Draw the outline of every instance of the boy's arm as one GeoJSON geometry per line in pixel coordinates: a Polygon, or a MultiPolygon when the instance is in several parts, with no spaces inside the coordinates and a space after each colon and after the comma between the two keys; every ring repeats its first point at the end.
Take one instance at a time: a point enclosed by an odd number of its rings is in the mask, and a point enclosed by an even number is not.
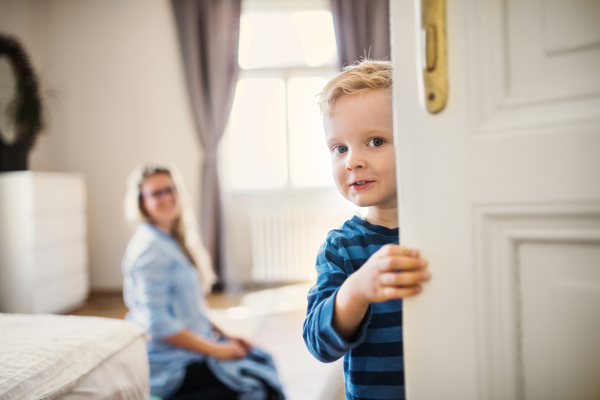
{"type": "Polygon", "coordinates": [[[420,283],[429,279],[431,275],[423,269],[427,266],[426,260],[420,257],[416,250],[407,249],[396,245],[386,245],[372,255],[360,269],[348,277],[336,294],[332,326],[344,340],[351,341],[355,340],[358,329],[366,314],[370,304],[408,297],[417,294],[421,291],[420,283]]]}
{"type": "Polygon", "coordinates": [[[370,257],[360,269],[349,276],[345,273],[344,265],[352,266],[349,257],[333,243],[326,241],[317,258],[318,283],[309,291],[307,316],[304,323],[303,336],[308,349],[321,362],[333,362],[360,344],[366,334],[366,326],[368,322],[368,308],[371,303],[406,297],[421,292],[418,283],[429,279],[428,273],[423,276],[426,261],[418,256],[418,251],[402,248],[397,245],[386,245],[370,257]]]}
{"type": "Polygon", "coordinates": [[[354,284],[355,279],[352,279],[352,274],[344,283],[337,292],[334,305],[333,326],[336,331],[341,337],[347,341],[354,341],[359,325],[363,320],[368,310],[370,304],[357,295],[358,292],[354,284]]]}
{"type": "Polygon", "coordinates": [[[332,326],[335,300],[338,291],[348,276],[345,268],[351,268],[351,261],[344,248],[338,247],[337,241],[328,239],[321,248],[317,257],[316,267],[317,271],[317,283],[309,290],[308,299],[307,315],[304,323],[303,336],[308,349],[317,359],[323,362],[331,362],[337,360],[350,350],[360,344],[361,339],[351,342],[344,340],[332,326]]]}

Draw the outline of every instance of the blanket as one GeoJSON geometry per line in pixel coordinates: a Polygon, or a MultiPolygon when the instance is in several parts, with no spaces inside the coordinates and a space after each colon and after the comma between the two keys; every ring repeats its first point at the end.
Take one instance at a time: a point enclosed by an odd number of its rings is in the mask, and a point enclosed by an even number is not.
{"type": "Polygon", "coordinates": [[[80,379],[103,361],[123,348],[137,338],[145,334],[143,330],[129,322],[106,318],[73,316],[5,314],[0,313],[0,400],[38,399],[43,400],[53,400],[70,391],[80,379]]]}

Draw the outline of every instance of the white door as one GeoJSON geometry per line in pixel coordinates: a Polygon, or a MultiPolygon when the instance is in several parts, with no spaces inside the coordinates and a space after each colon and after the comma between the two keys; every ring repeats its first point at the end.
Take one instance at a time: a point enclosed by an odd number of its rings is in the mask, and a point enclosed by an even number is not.
{"type": "Polygon", "coordinates": [[[435,115],[427,113],[419,103],[420,47],[421,33],[418,0],[391,0],[392,38],[395,87],[395,122],[399,179],[401,244],[418,247],[429,260],[432,277],[422,294],[405,302],[404,333],[407,394],[410,400],[600,399],[600,0],[456,0],[447,2],[449,96],[445,110],[435,115]]]}

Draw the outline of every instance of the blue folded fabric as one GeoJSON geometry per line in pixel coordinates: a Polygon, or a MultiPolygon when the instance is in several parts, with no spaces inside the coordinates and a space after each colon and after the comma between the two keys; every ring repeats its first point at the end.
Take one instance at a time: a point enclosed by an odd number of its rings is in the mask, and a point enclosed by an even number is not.
{"type": "Polygon", "coordinates": [[[266,385],[279,394],[281,400],[286,399],[273,361],[271,356],[265,352],[257,348],[252,348],[245,358],[237,360],[224,361],[211,358],[207,358],[207,364],[215,376],[231,389],[241,393],[238,400],[262,400],[267,398],[267,392],[266,385]]]}

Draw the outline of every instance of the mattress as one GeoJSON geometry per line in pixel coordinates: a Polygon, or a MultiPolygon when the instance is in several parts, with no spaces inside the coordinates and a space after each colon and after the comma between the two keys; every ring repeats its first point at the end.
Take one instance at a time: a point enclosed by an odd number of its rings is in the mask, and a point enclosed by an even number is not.
{"type": "Polygon", "coordinates": [[[145,346],[145,333],[138,327],[126,321],[105,318],[72,316],[43,315],[0,314],[0,400],[15,399],[37,399],[42,400],[65,399],[69,400],[84,399],[145,399],[149,398],[148,379],[148,364],[145,346]]]}

